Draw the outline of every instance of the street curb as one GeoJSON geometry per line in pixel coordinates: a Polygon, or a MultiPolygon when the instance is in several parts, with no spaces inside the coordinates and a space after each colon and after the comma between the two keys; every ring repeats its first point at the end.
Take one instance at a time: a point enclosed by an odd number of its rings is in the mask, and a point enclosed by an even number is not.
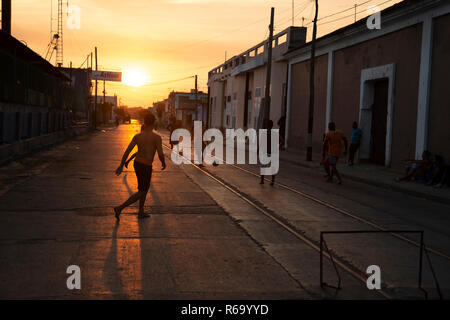
{"type": "MultiPolygon", "coordinates": [[[[392,184],[376,181],[369,179],[352,175],[347,173],[341,173],[341,177],[354,181],[386,189],[388,189],[400,192],[416,197],[427,199],[446,204],[450,204],[450,199],[443,197],[427,193],[417,191],[406,188],[392,184]]],[[[280,157],[280,160],[302,167],[310,169],[317,169],[321,166],[299,162],[293,160],[280,157]]]]}

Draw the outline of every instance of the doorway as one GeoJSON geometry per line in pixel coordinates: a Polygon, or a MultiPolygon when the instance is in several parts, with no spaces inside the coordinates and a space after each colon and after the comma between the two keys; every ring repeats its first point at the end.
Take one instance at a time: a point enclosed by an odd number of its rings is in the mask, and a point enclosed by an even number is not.
{"type": "Polygon", "coordinates": [[[371,143],[370,161],[382,165],[385,165],[387,119],[387,110],[388,98],[389,80],[387,79],[376,80],[374,84],[374,101],[372,107],[371,143]]]}
{"type": "Polygon", "coordinates": [[[362,131],[361,142],[359,153],[359,159],[365,159],[371,162],[389,167],[391,163],[392,133],[393,129],[394,99],[395,77],[395,63],[361,70],[360,105],[359,123],[362,131]]]}

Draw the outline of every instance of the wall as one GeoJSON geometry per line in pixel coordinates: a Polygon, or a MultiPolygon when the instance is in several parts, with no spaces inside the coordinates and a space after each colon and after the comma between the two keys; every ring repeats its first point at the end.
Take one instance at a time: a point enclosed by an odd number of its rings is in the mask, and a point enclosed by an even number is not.
{"type": "Polygon", "coordinates": [[[428,148],[431,152],[443,155],[448,163],[450,160],[450,127],[449,123],[450,119],[450,105],[449,82],[448,78],[450,70],[450,18],[450,14],[435,18],[433,44],[431,80],[429,121],[428,140],[428,148]]]}
{"type": "Polygon", "coordinates": [[[352,122],[359,119],[360,85],[362,69],[380,66],[392,63],[396,63],[395,84],[392,150],[392,166],[398,167],[403,165],[401,160],[415,157],[418,90],[421,44],[422,23],[379,37],[334,52],[334,67],[332,111],[332,118],[336,123],[337,128],[342,129],[348,138],[350,136],[352,122]]]}
{"type": "MultiPolygon", "coordinates": [[[[306,142],[308,122],[309,94],[310,86],[309,87],[310,62],[308,60],[292,65],[291,84],[291,105],[289,121],[289,148],[299,151],[304,151],[306,147],[306,142]]],[[[313,128],[313,152],[321,152],[323,134],[325,131],[325,114],[326,108],[327,86],[328,58],[328,54],[316,57],[314,82],[315,84],[314,119],[313,128]]]]}
{"type": "Polygon", "coordinates": [[[271,103],[270,118],[273,120],[275,129],[277,127],[277,123],[285,109],[284,101],[284,97],[285,93],[283,89],[283,85],[286,85],[287,80],[286,76],[287,70],[287,64],[286,60],[281,62],[275,62],[272,64],[271,85],[271,103]]]}

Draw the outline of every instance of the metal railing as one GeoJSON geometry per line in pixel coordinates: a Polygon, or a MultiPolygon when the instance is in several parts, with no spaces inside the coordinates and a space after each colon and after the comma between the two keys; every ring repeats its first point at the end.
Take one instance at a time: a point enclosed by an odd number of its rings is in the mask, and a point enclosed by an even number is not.
{"type": "Polygon", "coordinates": [[[423,254],[425,253],[435,284],[436,288],[441,301],[443,298],[439,283],[437,278],[430,258],[428,252],[425,248],[424,243],[424,230],[354,230],[352,231],[320,231],[320,285],[322,289],[325,286],[338,290],[342,290],[341,283],[341,277],[340,275],[332,254],[329,249],[324,237],[327,234],[356,234],[379,233],[383,233],[396,234],[400,233],[405,234],[405,233],[414,234],[420,234],[420,241],[418,281],[418,289],[425,293],[425,299],[428,299],[428,292],[422,287],[423,271],[423,254]],[[338,277],[338,282],[337,286],[331,285],[323,281],[323,254],[324,246],[338,277]]]}

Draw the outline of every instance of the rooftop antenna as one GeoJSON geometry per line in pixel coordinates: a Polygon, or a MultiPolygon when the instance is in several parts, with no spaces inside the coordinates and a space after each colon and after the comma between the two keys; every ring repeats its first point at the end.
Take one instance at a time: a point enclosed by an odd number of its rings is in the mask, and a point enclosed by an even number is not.
{"type": "Polygon", "coordinates": [[[63,4],[68,5],[68,0],[58,0],[58,6],[57,19],[53,19],[53,0],[51,0],[51,15],[50,19],[51,39],[49,45],[48,43],[47,52],[45,58],[46,60],[51,61],[54,52],[56,51],[55,66],[59,67],[63,67],[63,22],[64,24],[63,15],[63,4]],[[53,29],[53,20],[57,20],[56,30],[53,29]]]}
{"type": "Polygon", "coordinates": [[[56,46],[57,50],[56,55],[56,66],[58,67],[62,67],[63,63],[63,0],[58,0],[58,16],[57,29],[57,33],[59,36],[57,39],[56,46]]]}

